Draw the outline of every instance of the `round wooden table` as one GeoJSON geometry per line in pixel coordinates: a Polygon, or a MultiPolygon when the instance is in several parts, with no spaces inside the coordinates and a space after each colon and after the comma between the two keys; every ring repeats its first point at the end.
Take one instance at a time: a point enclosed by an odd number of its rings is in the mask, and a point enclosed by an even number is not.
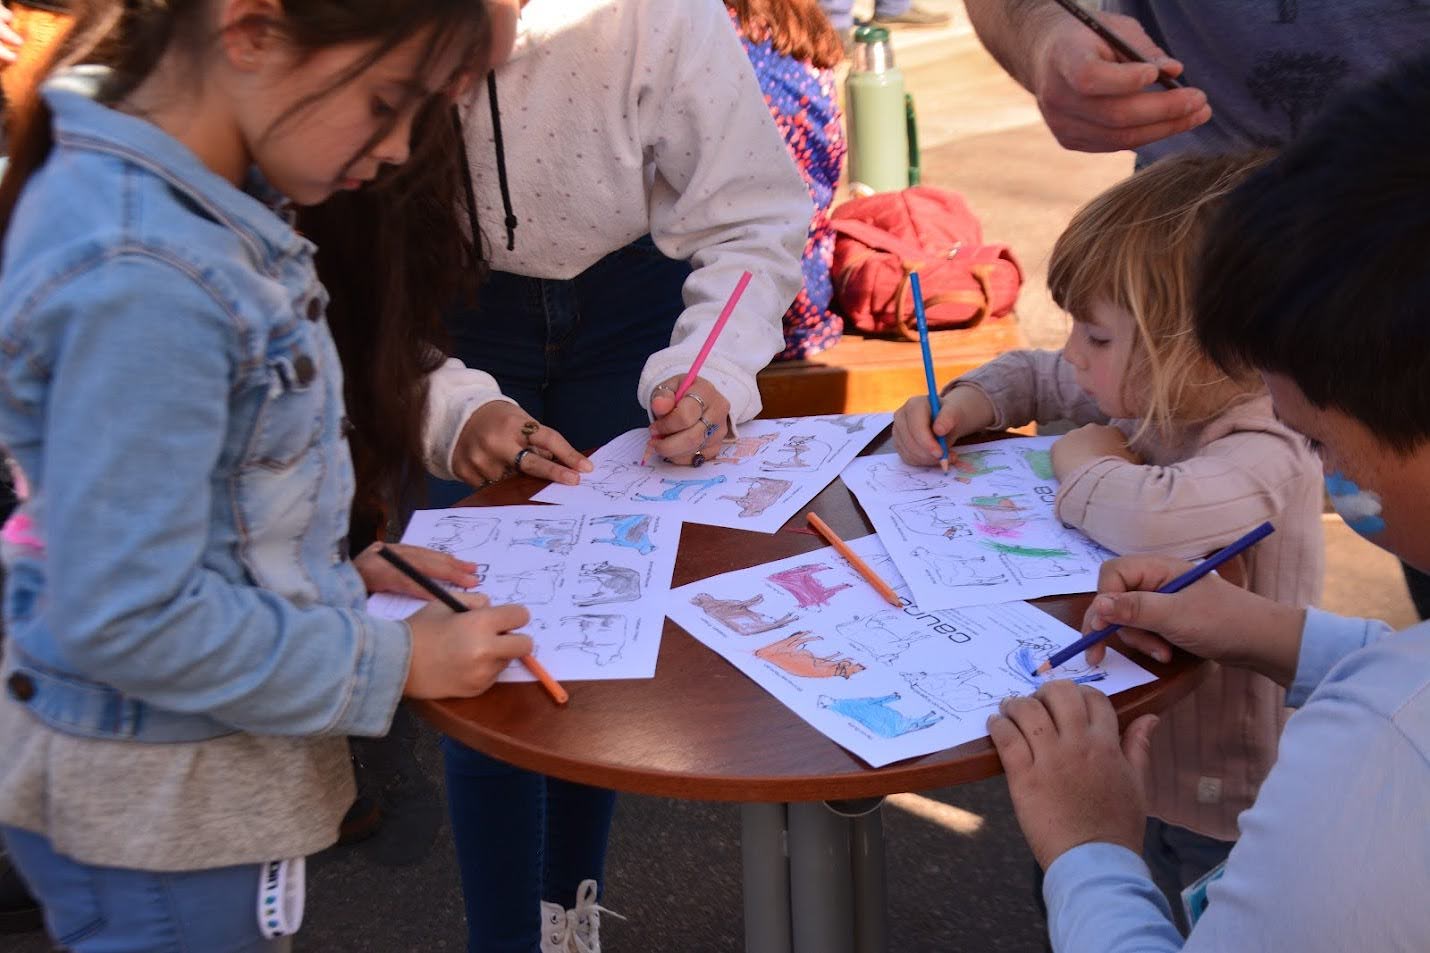
{"type": "MultiPolygon", "coordinates": [[[[417,703],[417,710],[436,727],[471,747],[531,771],[614,790],[681,798],[745,802],[743,837],[747,950],[763,953],[874,953],[883,949],[882,838],[877,804],[884,795],[948,786],[988,778],[1002,770],[988,738],[874,770],[833,742],[670,620],[665,621],[655,679],[579,682],[567,685],[571,702],[558,708],[537,684],[500,683],[478,698],[417,703]]],[[[677,585],[823,548],[823,540],[804,529],[802,512],[775,535],[687,523],[683,528],[673,581],[677,585]]],[[[1137,657],[1159,679],[1112,697],[1123,724],[1144,713],[1161,711],[1189,693],[1204,675],[1204,666],[1191,656],[1177,655],[1168,665],[1137,657]]],[[[846,540],[868,535],[874,529],[842,481],[836,480],[809,505],[846,540]]],[[[531,478],[516,478],[491,487],[463,502],[478,506],[523,504],[546,484],[531,478]]],[[[1037,599],[1033,604],[1078,629],[1089,595],[1037,599]]],[[[891,450],[887,435],[865,453],[891,450]]]]}

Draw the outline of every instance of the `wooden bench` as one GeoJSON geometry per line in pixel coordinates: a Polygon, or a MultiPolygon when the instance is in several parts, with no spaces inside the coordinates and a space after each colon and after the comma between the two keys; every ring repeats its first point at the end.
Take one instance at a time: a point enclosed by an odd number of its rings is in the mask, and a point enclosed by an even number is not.
{"type": "MultiPolygon", "coordinates": [[[[895,410],[912,394],[927,391],[921,353],[917,341],[867,337],[847,332],[837,345],[809,359],[770,364],[758,377],[765,418],[844,413],[864,413],[895,410]]],[[[934,332],[929,337],[939,385],[1009,350],[1029,347],[1026,339],[1013,314],[970,329],[934,332]]]]}

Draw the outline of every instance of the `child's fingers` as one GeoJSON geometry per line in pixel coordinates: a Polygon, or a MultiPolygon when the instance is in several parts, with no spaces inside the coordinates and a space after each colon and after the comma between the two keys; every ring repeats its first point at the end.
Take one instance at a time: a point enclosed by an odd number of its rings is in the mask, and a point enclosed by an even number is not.
{"type": "Polygon", "coordinates": [[[957,406],[951,401],[944,401],[941,405],[940,411],[932,425],[932,432],[938,436],[946,437],[954,432],[957,422],[957,406]]]}
{"type": "Polygon", "coordinates": [[[482,613],[482,621],[493,631],[501,633],[508,633],[521,628],[530,621],[530,613],[524,606],[517,604],[503,604],[484,609],[482,613]]]}
{"type": "Polygon", "coordinates": [[[490,604],[490,599],[487,595],[480,593],[459,592],[452,593],[453,597],[466,606],[470,610],[485,610],[490,604]]]}
{"type": "Polygon", "coordinates": [[[532,654],[534,646],[533,641],[529,635],[507,632],[495,638],[492,649],[492,654],[498,658],[510,660],[524,657],[532,654]]]}
{"type": "Polygon", "coordinates": [[[447,553],[425,547],[406,544],[385,544],[422,572],[437,581],[449,583],[464,588],[475,586],[480,582],[476,574],[476,564],[461,560],[447,553]]]}

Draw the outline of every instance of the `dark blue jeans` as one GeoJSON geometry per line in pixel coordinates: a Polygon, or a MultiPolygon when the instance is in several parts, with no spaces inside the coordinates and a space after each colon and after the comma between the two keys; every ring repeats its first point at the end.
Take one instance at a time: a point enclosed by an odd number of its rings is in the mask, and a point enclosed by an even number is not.
{"type": "MultiPolygon", "coordinates": [[[[578,451],[589,451],[624,432],[649,422],[635,391],[648,356],[670,345],[673,324],[683,309],[681,289],[691,270],[688,263],[665,258],[648,237],[609,254],[572,280],[539,279],[495,271],[478,292],[478,308],[456,310],[446,321],[455,355],[467,365],[493,374],[502,390],[532,416],[560,432],[578,451]]],[[[470,494],[471,489],[459,482],[429,481],[429,506],[445,507],[470,494]]]]}
{"type": "MultiPolygon", "coordinates": [[[[561,432],[578,450],[587,451],[649,420],[637,400],[636,387],[648,356],[668,346],[674,323],[683,308],[681,290],[691,266],[664,257],[647,237],[608,255],[570,281],[544,280],[495,271],[479,293],[479,308],[452,313],[448,322],[456,357],[495,376],[502,390],[534,417],[561,432]]],[[[489,758],[449,738],[443,741],[449,807],[463,887],[471,953],[534,953],[539,949],[541,899],[572,907],[578,885],[585,878],[601,883],[608,835],[615,804],[614,792],[544,777],[489,758]]],[[[464,484],[430,484],[430,506],[448,505],[472,492],[464,484]]]]}

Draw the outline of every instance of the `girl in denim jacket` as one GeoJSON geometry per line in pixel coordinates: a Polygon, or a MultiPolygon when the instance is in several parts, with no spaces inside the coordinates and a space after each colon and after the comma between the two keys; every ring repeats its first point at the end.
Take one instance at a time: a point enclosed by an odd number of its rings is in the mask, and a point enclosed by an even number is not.
{"type": "Polygon", "coordinates": [[[78,69],[53,82],[22,126],[0,196],[0,435],[29,483],[29,497],[4,529],[6,647],[0,701],[0,836],[41,902],[56,941],[73,950],[282,950],[301,917],[302,856],[330,845],[353,792],[344,736],[384,733],[399,698],[477,695],[531,642],[507,632],[527,621],[521,608],[427,609],[402,624],[366,616],[363,584],[345,549],[354,476],[346,442],[342,379],[309,244],[284,220],[282,202],[318,203],[406,161],[413,129],[446,117],[443,91],[494,51],[486,5],[468,0],[173,0],[165,4],[109,4],[111,16],[79,25],[78,38],[95,38],[125,10],[111,67],[78,69]]]}

